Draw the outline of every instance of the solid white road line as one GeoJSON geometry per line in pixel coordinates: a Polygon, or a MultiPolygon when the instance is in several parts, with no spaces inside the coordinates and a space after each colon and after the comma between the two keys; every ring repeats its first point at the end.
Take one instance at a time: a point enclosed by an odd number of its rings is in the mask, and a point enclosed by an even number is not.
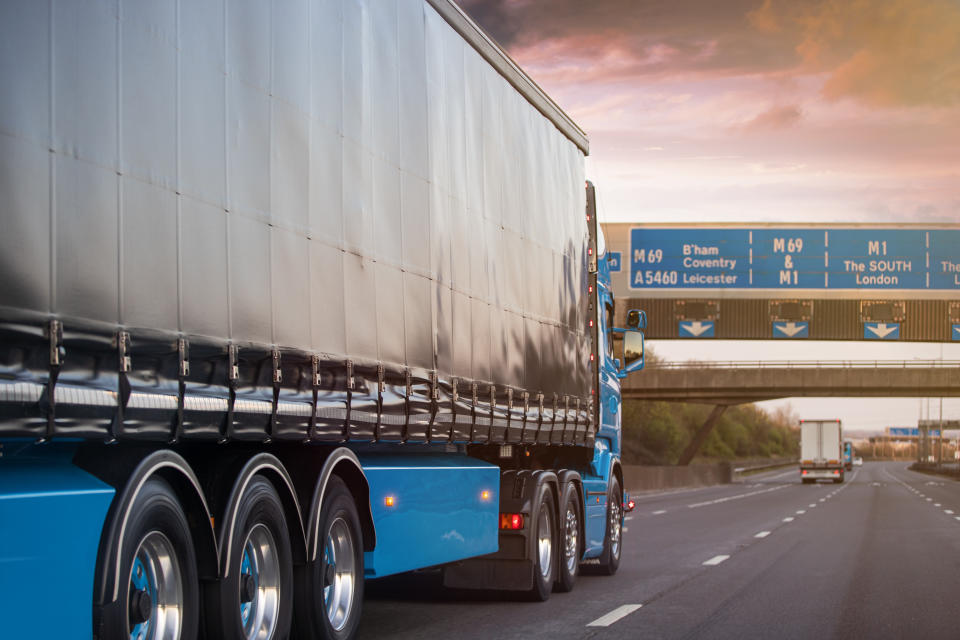
{"type": "Polygon", "coordinates": [[[622,618],[639,609],[644,605],[640,604],[625,604],[587,624],[588,627],[608,627],[622,618]]]}
{"type": "Polygon", "coordinates": [[[794,518],[792,517],[787,517],[783,519],[783,522],[790,522],[794,521],[794,518]]]}
{"type": "Polygon", "coordinates": [[[690,508],[696,508],[744,498],[767,493],[779,490],[792,485],[779,485],[772,488],[755,491],[726,497],[687,505],[690,508]]]}
{"type": "Polygon", "coordinates": [[[729,559],[730,555],[718,555],[702,563],[703,565],[708,566],[715,566],[729,559]]]}
{"type": "Polygon", "coordinates": [[[797,470],[793,469],[792,470],[775,475],[770,477],[769,479],[774,479],[782,477],[789,475],[795,475],[797,474],[797,470]]]}
{"type": "Polygon", "coordinates": [[[754,535],[757,538],[764,538],[770,535],[771,531],[762,531],[754,535]]]}

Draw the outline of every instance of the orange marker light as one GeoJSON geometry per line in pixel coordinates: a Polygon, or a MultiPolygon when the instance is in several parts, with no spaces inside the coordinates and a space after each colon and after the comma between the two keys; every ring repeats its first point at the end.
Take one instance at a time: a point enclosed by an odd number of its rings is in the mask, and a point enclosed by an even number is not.
{"type": "Polygon", "coordinates": [[[490,491],[484,489],[481,493],[481,499],[484,501],[488,501],[490,498],[490,491]]]}
{"type": "Polygon", "coordinates": [[[384,503],[386,507],[393,507],[395,503],[395,499],[394,496],[386,496],[384,500],[384,503]]]}

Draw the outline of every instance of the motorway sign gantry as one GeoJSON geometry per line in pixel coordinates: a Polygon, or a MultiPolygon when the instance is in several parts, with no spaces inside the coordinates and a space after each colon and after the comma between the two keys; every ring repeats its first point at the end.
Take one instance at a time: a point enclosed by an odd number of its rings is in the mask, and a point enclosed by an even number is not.
{"type": "Polygon", "coordinates": [[[875,228],[871,227],[841,228],[769,228],[765,227],[675,228],[637,226],[630,228],[629,269],[629,288],[634,292],[668,290],[723,290],[832,291],[837,290],[960,291],[960,229],[875,228]]]}
{"type": "Polygon", "coordinates": [[[651,224],[605,223],[606,246],[615,260],[612,281],[618,305],[648,310],[647,336],[652,339],[689,338],[708,321],[712,330],[697,335],[719,339],[895,340],[931,342],[960,341],[960,224],[826,224],[814,225],[728,224],[651,224]]]}

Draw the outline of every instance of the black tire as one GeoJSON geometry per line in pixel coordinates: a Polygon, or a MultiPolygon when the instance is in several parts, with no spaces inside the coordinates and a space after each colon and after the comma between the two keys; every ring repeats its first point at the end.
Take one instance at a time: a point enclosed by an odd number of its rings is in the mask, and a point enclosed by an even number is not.
{"type": "Polygon", "coordinates": [[[274,486],[263,475],[254,475],[240,498],[229,546],[227,577],[209,585],[206,594],[206,629],[208,638],[244,639],[248,637],[286,639],[290,632],[293,609],[293,572],[291,548],[288,528],[281,500],[274,486]]]}
{"type": "Polygon", "coordinates": [[[615,574],[619,567],[622,550],[622,523],[623,519],[622,502],[622,493],[619,482],[616,478],[612,478],[610,487],[610,491],[607,497],[607,523],[603,549],[600,557],[599,570],[600,574],[609,576],[615,574]]]}
{"type": "Polygon", "coordinates": [[[531,511],[530,538],[529,542],[533,561],[533,585],[527,593],[528,600],[541,602],[549,599],[555,581],[558,552],[556,541],[557,541],[556,511],[553,488],[544,482],[539,489],[531,511]]]}
{"type": "Polygon", "coordinates": [[[558,524],[559,539],[556,590],[560,592],[568,592],[572,590],[579,574],[579,564],[582,558],[583,550],[583,542],[581,534],[582,518],[582,509],[578,491],[573,483],[568,483],[564,489],[560,503],[560,510],[558,524]]]}
{"type": "Polygon", "coordinates": [[[328,640],[348,640],[355,635],[360,618],[364,587],[363,542],[358,513],[353,497],[343,480],[336,476],[331,476],[326,487],[319,520],[320,524],[317,558],[296,569],[295,637],[328,640]],[[329,582],[338,576],[338,569],[341,576],[351,575],[352,581],[348,598],[337,598],[343,606],[337,606],[331,620],[324,592],[325,585],[331,585],[330,597],[334,598],[345,590],[347,580],[342,580],[340,591],[329,582]],[[338,546],[339,551],[334,551],[336,563],[331,563],[330,542],[338,546]],[[351,553],[342,545],[349,545],[351,553]]]}
{"type": "Polygon", "coordinates": [[[806,478],[802,478],[802,483],[805,484],[811,484],[815,482],[814,479],[806,478]]]}
{"type": "Polygon", "coordinates": [[[138,626],[146,631],[152,626],[167,625],[168,635],[158,636],[193,640],[197,637],[199,624],[199,591],[195,550],[188,522],[176,494],[165,480],[155,476],[145,482],[131,506],[119,545],[121,582],[119,586],[118,601],[103,608],[99,638],[106,640],[130,640],[138,626]],[[164,611],[169,611],[169,616],[164,616],[164,611]]]}

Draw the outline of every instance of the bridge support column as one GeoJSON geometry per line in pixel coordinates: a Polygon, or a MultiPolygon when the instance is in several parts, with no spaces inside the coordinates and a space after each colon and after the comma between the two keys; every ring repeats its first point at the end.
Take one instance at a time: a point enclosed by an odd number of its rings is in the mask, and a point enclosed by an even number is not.
{"type": "Polygon", "coordinates": [[[715,425],[717,421],[725,411],[728,405],[716,405],[689,445],[679,458],[678,465],[683,466],[689,465],[692,460],[715,425]]]}

